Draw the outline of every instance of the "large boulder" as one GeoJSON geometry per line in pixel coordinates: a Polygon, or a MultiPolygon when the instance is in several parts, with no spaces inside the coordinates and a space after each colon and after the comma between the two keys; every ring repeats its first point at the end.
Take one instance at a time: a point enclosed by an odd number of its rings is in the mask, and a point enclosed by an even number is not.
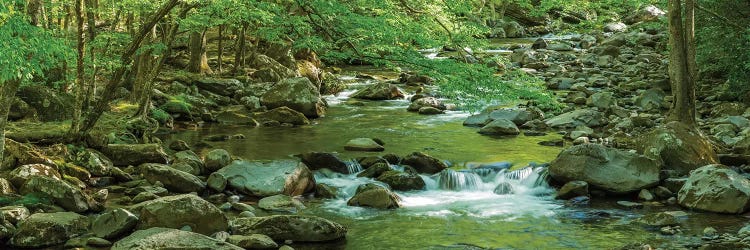
{"type": "Polygon", "coordinates": [[[277,241],[291,240],[297,242],[319,242],[337,240],[345,237],[347,231],[345,227],[335,222],[322,218],[314,216],[286,215],[275,215],[265,217],[239,218],[232,221],[231,229],[234,234],[244,235],[261,234],[266,235],[277,241]]]}
{"type": "Polygon", "coordinates": [[[18,225],[17,231],[8,242],[10,246],[25,248],[37,248],[61,244],[74,237],[83,234],[88,230],[89,222],[87,217],[71,212],[59,212],[55,213],[37,213],[32,215],[18,225]]]}
{"type": "Polygon", "coordinates": [[[248,109],[243,105],[233,105],[229,106],[224,106],[221,111],[217,112],[214,117],[214,120],[219,123],[229,125],[236,125],[257,126],[258,122],[252,118],[248,109]]]}
{"type": "Polygon", "coordinates": [[[205,155],[204,160],[205,167],[209,172],[213,172],[218,170],[230,164],[232,159],[228,151],[221,149],[215,149],[210,151],[205,155]]]}
{"type": "Polygon", "coordinates": [[[574,128],[579,126],[596,127],[602,126],[608,124],[607,119],[604,114],[595,110],[587,109],[578,109],[573,111],[565,113],[559,115],[545,120],[546,125],[552,128],[574,128]]]}
{"type": "Polygon", "coordinates": [[[300,195],[312,190],[315,186],[315,181],[311,172],[304,163],[290,160],[281,160],[267,163],[257,162],[236,161],[229,165],[211,174],[208,179],[208,186],[213,189],[219,192],[224,190],[228,187],[245,194],[261,197],[265,197],[280,194],[284,194],[292,196],[300,195]]]}
{"type": "Polygon", "coordinates": [[[642,22],[646,22],[657,21],[658,19],[666,14],[664,11],[653,5],[649,5],[640,9],[628,17],[624,18],[624,22],[628,24],[633,24],[642,22]]]}
{"type": "Polygon", "coordinates": [[[426,185],[424,181],[418,174],[402,172],[398,171],[386,171],[377,177],[378,181],[388,184],[393,190],[404,191],[416,190],[420,190],[424,189],[426,185]]]}
{"type": "Polygon", "coordinates": [[[513,21],[509,21],[511,22],[505,22],[501,24],[507,38],[519,38],[525,36],[525,31],[524,27],[519,24],[520,23],[513,21]]]}
{"type": "Polygon", "coordinates": [[[169,158],[160,144],[108,144],[102,151],[112,162],[116,166],[126,166],[131,165],[136,166],[145,163],[157,163],[166,164],[169,158]]]}
{"type": "Polygon", "coordinates": [[[397,87],[387,82],[378,82],[378,83],[368,86],[358,91],[351,95],[351,98],[354,98],[370,100],[384,100],[401,99],[405,97],[404,93],[397,87]]]}
{"type": "Polygon", "coordinates": [[[295,125],[309,125],[310,122],[305,115],[300,112],[294,110],[287,107],[280,107],[261,113],[255,115],[255,118],[261,120],[268,120],[277,121],[280,123],[287,123],[295,125]]]}
{"type": "Polygon", "coordinates": [[[242,250],[243,248],[200,234],[176,229],[155,227],[137,231],[130,235],[116,242],[112,246],[111,250],[140,250],[163,249],[201,249],[224,250],[242,250]]]}
{"type": "Polygon", "coordinates": [[[511,121],[517,125],[521,125],[529,121],[537,119],[544,119],[544,114],[540,110],[532,108],[504,108],[495,110],[489,113],[488,117],[493,120],[506,119],[511,121]]]}
{"type": "Polygon", "coordinates": [[[420,109],[427,107],[434,108],[442,111],[447,109],[446,105],[440,100],[434,97],[425,97],[416,100],[411,103],[407,108],[407,110],[412,112],[416,112],[420,111],[420,109]]]}
{"type": "Polygon", "coordinates": [[[357,189],[355,195],[347,201],[347,205],[351,206],[370,207],[381,209],[397,208],[401,206],[400,204],[401,198],[387,188],[377,184],[372,183],[360,185],[357,189]]]}
{"type": "Polygon", "coordinates": [[[12,171],[8,175],[8,179],[15,187],[19,187],[23,186],[25,182],[34,176],[44,176],[59,180],[63,179],[62,178],[61,174],[54,168],[44,164],[27,164],[18,167],[12,171]]]}
{"type": "Polygon", "coordinates": [[[283,79],[296,76],[296,73],[289,67],[292,67],[293,63],[288,66],[283,65],[276,60],[266,55],[259,54],[250,62],[250,66],[258,70],[253,73],[253,77],[260,82],[277,82],[283,79]]]}
{"type": "Polygon", "coordinates": [[[162,227],[179,229],[184,227],[189,226],[193,232],[209,235],[216,232],[225,231],[228,227],[228,222],[221,210],[209,202],[193,194],[178,195],[163,197],[133,205],[130,210],[139,216],[140,219],[137,228],[144,229],[154,227],[162,227]]]}
{"type": "Polygon", "coordinates": [[[205,184],[197,177],[189,173],[162,164],[148,163],[139,166],[141,173],[145,179],[152,183],[160,182],[170,191],[180,193],[199,192],[205,189],[205,184]]]}
{"type": "Polygon", "coordinates": [[[109,176],[110,172],[113,167],[112,161],[101,153],[93,149],[86,149],[76,154],[76,159],[79,164],[87,170],[94,176],[109,176]]]}
{"type": "Polygon", "coordinates": [[[338,158],[335,154],[322,152],[309,152],[294,156],[300,158],[302,162],[306,165],[312,170],[316,170],[326,168],[340,173],[349,174],[349,169],[347,163],[338,158]]]}
{"type": "Polygon", "coordinates": [[[195,175],[199,175],[204,172],[205,166],[204,161],[194,152],[189,150],[180,151],[175,153],[173,163],[172,161],[171,167],[195,175]]]}
{"type": "Polygon", "coordinates": [[[663,126],[655,129],[639,137],[636,144],[638,152],[650,157],[662,160],[664,169],[675,171],[677,175],[686,175],[692,170],[706,165],[718,163],[718,157],[714,151],[711,142],[703,136],[701,132],[678,122],[671,122],[663,126]]]}
{"type": "Polygon", "coordinates": [[[626,151],[607,147],[597,144],[583,144],[568,148],[559,154],[557,158],[550,163],[549,172],[552,178],[561,182],[578,181],[585,181],[591,186],[614,193],[628,193],[658,185],[660,167],[659,162],[644,156],[626,151]]]}
{"type": "Polygon", "coordinates": [[[118,208],[109,212],[101,214],[94,219],[91,226],[91,230],[97,238],[98,237],[108,239],[113,239],[121,236],[124,234],[129,232],[135,228],[139,219],[136,215],[125,209],[118,208]]]}
{"type": "Polygon", "coordinates": [[[516,125],[511,121],[507,119],[496,119],[491,122],[480,129],[479,133],[487,135],[501,135],[499,136],[508,135],[516,135],[520,134],[520,131],[516,125]]]}
{"type": "Polygon", "coordinates": [[[321,97],[318,89],[311,83],[309,79],[302,77],[285,79],[277,83],[266,92],[261,98],[261,103],[265,106],[272,109],[285,106],[302,113],[307,117],[316,118],[325,115],[326,105],[321,97]]]}
{"type": "Polygon", "coordinates": [[[68,183],[62,180],[46,176],[34,176],[29,178],[20,189],[20,194],[31,194],[33,193],[49,199],[64,209],[75,212],[84,212],[89,210],[89,203],[88,199],[85,195],[79,188],[68,183]]]}
{"type": "Polygon", "coordinates": [[[206,78],[201,78],[195,81],[195,84],[198,88],[209,91],[222,96],[232,96],[236,91],[240,90],[244,87],[240,81],[236,79],[224,79],[205,77],[206,78]]]}
{"type": "Polygon", "coordinates": [[[413,152],[405,157],[402,161],[402,164],[411,166],[415,169],[420,173],[433,174],[437,173],[448,167],[442,160],[433,157],[421,152],[413,152]]]}
{"type": "Polygon", "coordinates": [[[36,85],[28,85],[20,88],[17,93],[17,96],[35,110],[38,117],[42,122],[53,121],[61,121],[72,118],[72,111],[74,98],[69,95],[44,86],[36,85]]]}
{"type": "Polygon", "coordinates": [[[704,166],[692,171],[687,181],[678,192],[678,203],[684,207],[706,211],[721,213],[738,214],[743,213],[750,208],[750,180],[732,170],[725,166],[717,164],[704,166]]]}

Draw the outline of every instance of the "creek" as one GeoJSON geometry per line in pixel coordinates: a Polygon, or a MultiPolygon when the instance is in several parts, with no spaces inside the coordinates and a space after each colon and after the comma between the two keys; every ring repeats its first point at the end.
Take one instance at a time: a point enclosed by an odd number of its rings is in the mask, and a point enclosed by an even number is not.
{"type": "MultiPolygon", "coordinates": [[[[357,178],[355,174],[315,173],[316,181],[338,188],[338,198],[324,200],[303,198],[307,207],[298,213],[320,216],[344,224],[349,230],[345,241],[310,245],[294,245],[295,249],[471,249],[475,247],[507,249],[610,249],[634,242],[665,243],[688,239],[684,236],[660,236],[657,229],[645,228],[630,222],[649,212],[679,210],[675,207],[648,206],[639,210],[625,210],[616,206],[617,198],[595,198],[586,206],[574,206],[553,198],[555,190],[543,182],[537,182],[540,171],[523,167],[532,162],[550,162],[563,148],[537,145],[539,141],[562,138],[559,134],[549,133],[545,136],[490,137],[477,134],[477,128],[463,127],[461,122],[470,114],[460,111],[450,111],[443,115],[427,116],[407,112],[408,100],[378,101],[351,100],[348,95],[373,82],[349,77],[349,89],[336,96],[326,96],[329,107],[326,117],[314,120],[312,125],[299,127],[264,127],[252,128],[212,124],[192,130],[184,130],[168,135],[167,141],[181,139],[192,144],[209,135],[224,134],[244,134],[246,139],[210,143],[213,147],[226,149],[233,155],[249,160],[273,160],[294,158],[292,155],[311,151],[336,152],[343,159],[391,153],[402,156],[415,151],[421,151],[450,162],[452,166],[450,174],[421,175],[427,184],[426,191],[395,192],[402,198],[402,209],[384,210],[347,206],[346,202],[360,184],[376,182],[368,178],[357,178]],[[359,137],[371,137],[383,139],[387,151],[380,153],[350,152],[342,150],[347,140],[359,137]],[[503,161],[513,164],[513,170],[492,171],[483,173],[466,171],[465,167],[503,161]],[[509,183],[514,193],[499,195],[492,191],[501,183],[509,183]]],[[[683,223],[683,235],[699,234],[705,226],[712,226],[721,231],[735,231],[745,218],[737,216],[722,216],[699,213],[690,213],[689,219],[683,223]]],[[[634,197],[620,197],[620,200],[633,200],[634,197]]]]}

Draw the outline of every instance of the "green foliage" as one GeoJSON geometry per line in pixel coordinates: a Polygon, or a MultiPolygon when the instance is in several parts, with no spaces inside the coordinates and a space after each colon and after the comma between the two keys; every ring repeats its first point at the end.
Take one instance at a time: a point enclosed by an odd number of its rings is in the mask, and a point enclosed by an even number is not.
{"type": "Polygon", "coordinates": [[[45,204],[49,205],[52,204],[49,199],[40,194],[31,193],[23,196],[6,196],[0,197],[0,206],[22,205],[26,206],[28,205],[45,204]]]}
{"type": "Polygon", "coordinates": [[[67,46],[63,40],[52,36],[51,32],[42,28],[30,25],[26,15],[22,14],[16,7],[25,5],[25,1],[17,1],[5,1],[0,4],[0,66],[0,83],[10,80],[16,80],[29,81],[36,75],[43,75],[45,71],[56,66],[60,62],[73,55],[71,48],[67,46]]]}
{"type": "MultiPolygon", "coordinates": [[[[742,30],[732,26],[710,15],[698,15],[698,28],[696,32],[697,42],[697,60],[703,78],[710,78],[727,79],[726,92],[734,97],[748,98],[745,94],[750,91],[750,57],[750,51],[746,48],[750,47],[750,26],[742,30]]],[[[734,22],[740,24],[746,24],[750,22],[750,17],[740,14],[750,12],[750,6],[737,1],[725,0],[706,1],[703,7],[711,9],[725,16],[734,22]]]]}

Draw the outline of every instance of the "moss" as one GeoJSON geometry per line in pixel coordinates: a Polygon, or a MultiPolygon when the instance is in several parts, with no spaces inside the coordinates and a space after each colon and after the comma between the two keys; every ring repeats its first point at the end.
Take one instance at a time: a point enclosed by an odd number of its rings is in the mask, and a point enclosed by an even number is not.
{"type": "Polygon", "coordinates": [[[171,118],[171,117],[168,113],[163,110],[158,108],[153,108],[155,109],[151,109],[150,113],[150,117],[155,119],[156,120],[161,124],[167,124],[171,118]]]}

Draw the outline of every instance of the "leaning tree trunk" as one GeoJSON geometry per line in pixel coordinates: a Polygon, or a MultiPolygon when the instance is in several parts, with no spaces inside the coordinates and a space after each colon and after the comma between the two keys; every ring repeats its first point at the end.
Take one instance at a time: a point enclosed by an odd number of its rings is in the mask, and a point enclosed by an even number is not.
{"type": "Polygon", "coordinates": [[[223,35],[224,25],[219,25],[218,34],[218,70],[217,68],[218,72],[216,72],[220,75],[222,71],[223,57],[223,35]]]}
{"type": "Polygon", "coordinates": [[[678,121],[690,126],[695,126],[696,122],[695,115],[695,56],[694,20],[693,11],[694,0],[686,0],[686,19],[683,23],[682,16],[682,0],[669,0],[668,5],[669,35],[670,54],[669,73],[671,87],[674,98],[668,120],[678,121]]]}
{"type": "Polygon", "coordinates": [[[5,132],[5,127],[6,129],[8,115],[13,101],[13,98],[20,84],[20,80],[9,80],[4,83],[0,89],[0,166],[4,159],[5,132]]]}
{"type": "Polygon", "coordinates": [[[190,33],[190,41],[189,45],[190,53],[190,59],[187,70],[192,73],[209,74],[213,73],[208,64],[206,45],[206,32],[199,32],[195,31],[190,33]]]}

